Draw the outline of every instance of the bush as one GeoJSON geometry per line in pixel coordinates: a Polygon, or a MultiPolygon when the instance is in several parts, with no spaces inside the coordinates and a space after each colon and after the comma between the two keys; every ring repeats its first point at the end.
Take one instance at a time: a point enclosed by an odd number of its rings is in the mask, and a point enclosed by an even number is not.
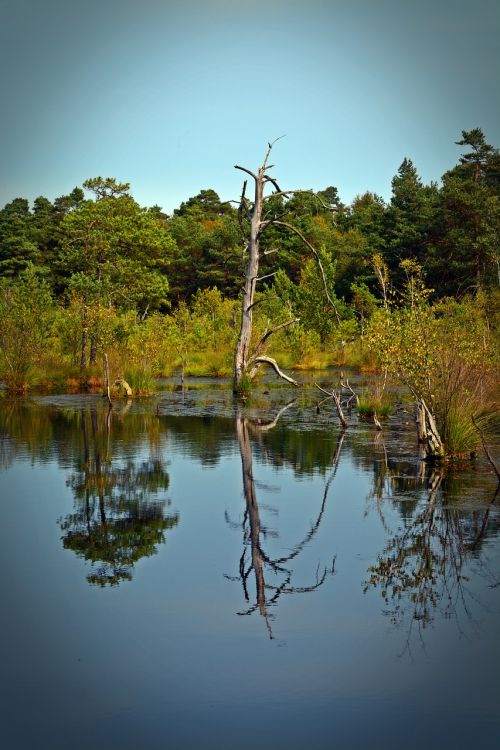
{"type": "Polygon", "coordinates": [[[3,280],[0,285],[0,367],[0,374],[8,389],[14,391],[24,391],[29,387],[32,370],[40,360],[51,331],[51,325],[53,317],[52,301],[47,283],[38,274],[34,266],[30,265],[13,281],[3,280]]]}

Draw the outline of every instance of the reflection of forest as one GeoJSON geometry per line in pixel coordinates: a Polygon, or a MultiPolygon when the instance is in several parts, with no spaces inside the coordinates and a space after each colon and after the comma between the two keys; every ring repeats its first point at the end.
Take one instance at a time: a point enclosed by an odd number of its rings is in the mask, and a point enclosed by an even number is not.
{"type": "MultiPolygon", "coordinates": [[[[142,413],[133,405],[128,414],[116,407],[109,418],[101,400],[89,398],[81,408],[58,408],[27,401],[5,402],[0,409],[0,467],[6,467],[19,456],[38,462],[57,461],[69,474],[69,482],[75,497],[75,511],[61,522],[65,546],[93,562],[92,581],[107,584],[130,577],[134,563],[142,556],[152,554],[164,538],[165,531],[178,522],[178,516],[166,513],[168,478],[165,466],[166,445],[205,466],[216,466],[224,456],[239,454],[243,459],[291,469],[299,477],[318,473],[328,478],[338,443],[337,429],[295,429],[280,422],[269,429],[257,419],[239,423],[235,419],[185,416],[158,416],[152,412],[142,413]],[[251,439],[251,451],[242,448],[251,439]]],[[[390,425],[378,439],[368,426],[347,431],[342,449],[342,465],[372,476],[372,486],[367,505],[378,512],[387,535],[386,547],[369,573],[368,587],[379,588],[398,621],[409,614],[421,623],[429,622],[435,612],[462,595],[464,587],[448,592],[454,575],[460,582],[465,565],[481,558],[484,542],[500,532],[500,518],[493,505],[494,481],[481,465],[464,470],[448,469],[443,475],[430,472],[414,455],[406,443],[403,453],[397,426],[390,425]],[[400,527],[391,530],[395,509],[400,527]]],[[[245,547],[251,549],[251,486],[245,494],[248,513],[245,547]]]]}
{"type": "MultiPolygon", "coordinates": [[[[125,415],[113,411],[112,435],[114,448],[119,444],[122,451],[130,453],[159,439],[168,440],[176,450],[206,466],[217,466],[225,455],[238,452],[235,436],[234,420],[222,417],[158,416],[153,413],[137,413],[133,409],[125,415]]],[[[84,449],[81,425],[81,410],[73,408],[64,409],[27,402],[12,403],[0,408],[0,460],[5,467],[19,454],[28,455],[34,461],[58,460],[64,467],[71,465],[84,449]]],[[[316,472],[328,473],[336,441],[335,431],[321,429],[295,430],[278,424],[274,430],[267,432],[254,447],[256,458],[277,467],[290,466],[297,476],[309,476],[316,472]]],[[[103,409],[100,399],[96,399],[98,415],[103,409]]]]}
{"type": "MultiPolygon", "coordinates": [[[[421,638],[423,629],[432,622],[438,613],[447,618],[454,618],[460,627],[462,615],[468,617],[472,594],[466,585],[471,564],[480,560],[481,547],[489,536],[498,534],[500,527],[499,513],[492,513],[499,489],[490,487],[490,497],[483,497],[477,506],[465,508],[452,499],[464,494],[465,484],[471,481],[471,471],[460,480],[462,472],[445,467],[431,466],[422,461],[413,464],[413,471],[407,466],[403,475],[401,463],[389,459],[383,440],[380,436],[374,442],[379,455],[374,473],[374,483],[370,499],[376,501],[376,507],[387,535],[386,548],[379,554],[376,564],[367,569],[369,576],[363,590],[378,589],[384,601],[385,611],[394,625],[407,625],[407,644],[409,648],[413,624],[417,623],[421,638]],[[391,531],[383,501],[389,501],[399,512],[403,523],[399,528],[391,531]]],[[[480,564],[477,569],[490,585],[499,585],[498,581],[485,565],[480,564]]]]}
{"type": "Polygon", "coordinates": [[[83,447],[83,453],[68,481],[74,493],[76,511],[61,521],[63,546],[92,563],[92,571],[87,577],[88,582],[100,585],[114,584],[131,579],[133,566],[139,559],[153,555],[158,545],[165,541],[165,531],[178,523],[178,514],[164,515],[168,500],[164,497],[169,485],[169,477],[159,452],[154,450],[147,460],[137,461],[129,458],[120,462],[113,459],[113,412],[109,411],[105,416],[94,410],[80,412],[80,419],[83,447]]]}
{"type": "Polygon", "coordinates": [[[20,455],[42,462],[57,460],[62,469],[69,472],[67,483],[74,495],[74,512],[60,520],[63,545],[91,563],[92,569],[86,578],[91,583],[105,586],[131,579],[134,564],[141,558],[155,554],[158,546],[165,541],[165,531],[178,524],[178,513],[166,513],[169,502],[166,496],[170,480],[165,465],[165,438],[162,434],[157,419],[105,410],[96,402],[88,408],[66,410],[40,407],[28,402],[18,402],[0,410],[0,439],[1,455],[4,466],[20,455]]]}

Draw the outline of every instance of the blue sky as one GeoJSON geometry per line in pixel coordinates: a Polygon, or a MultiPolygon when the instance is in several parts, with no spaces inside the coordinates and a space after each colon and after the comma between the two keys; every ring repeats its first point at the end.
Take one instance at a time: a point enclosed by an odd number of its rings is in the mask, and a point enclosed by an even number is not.
{"type": "Polygon", "coordinates": [[[157,203],[170,212],[183,200],[210,186],[225,199],[238,198],[242,175],[232,168],[235,162],[254,169],[261,160],[268,141],[285,134],[274,149],[275,175],[283,187],[320,189],[335,184],[345,202],[368,189],[389,197],[391,180],[404,156],[411,157],[424,181],[436,180],[457,161],[461,149],[454,145],[462,130],[480,126],[491,144],[500,147],[500,4],[495,0],[308,0],[252,0],[135,0],[0,0],[0,78],[1,88],[0,143],[0,206],[18,195],[32,199],[41,194],[53,199],[96,174],[131,182],[133,194],[142,205],[157,203]]]}

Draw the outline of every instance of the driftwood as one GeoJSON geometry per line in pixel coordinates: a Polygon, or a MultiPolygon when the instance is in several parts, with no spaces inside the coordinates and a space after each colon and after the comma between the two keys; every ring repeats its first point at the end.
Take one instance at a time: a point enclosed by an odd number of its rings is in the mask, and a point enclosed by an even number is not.
{"type": "Polygon", "coordinates": [[[279,367],[276,361],[272,357],[261,355],[257,357],[253,357],[250,361],[252,367],[249,374],[251,378],[254,376],[258,368],[262,364],[266,364],[272,368],[276,373],[279,377],[293,385],[298,387],[298,383],[292,378],[284,373],[279,367]]]}

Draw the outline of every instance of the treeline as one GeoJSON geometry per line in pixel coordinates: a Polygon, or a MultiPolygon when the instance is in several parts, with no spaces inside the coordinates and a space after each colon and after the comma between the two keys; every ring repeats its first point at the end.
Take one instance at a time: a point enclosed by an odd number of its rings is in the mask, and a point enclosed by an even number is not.
{"type": "MultiPolygon", "coordinates": [[[[54,357],[82,370],[97,363],[99,353],[114,345],[130,363],[148,360],[151,371],[168,369],[165,351],[183,369],[189,361],[188,349],[230,348],[237,328],[244,261],[243,219],[231,202],[222,201],[214,190],[206,189],[184,202],[169,217],[159,206],[141,207],[132,197],[129,184],[98,176],[56,200],[15,198],[0,211],[0,313],[3,327],[0,336],[1,375],[4,381],[23,382],[33,362],[21,362],[28,352],[50,351],[54,357]]],[[[284,310],[301,319],[299,325],[285,332],[278,344],[292,353],[289,363],[333,340],[339,346],[363,333],[366,322],[379,305],[399,304],[398,290],[408,286],[409,269],[417,269],[429,292],[428,301],[482,294],[493,308],[500,280],[500,151],[487,143],[481,129],[461,132],[459,163],[444,175],[441,184],[424,185],[410,159],[404,160],[392,182],[392,196],[388,203],[371,191],[359,196],[349,205],[342,204],[335,186],[316,193],[305,191],[271,197],[266,204],[269,226],[262,238],[261,276],[266,276],[256,309],[257,334],[265,328],[266,320],[282,316],[284,310]],[[291,223],[317,250],[324,270],[322,276],[299,235],[282,224],[291,223]],[[325,284],[339,314],[335,317],[325,295],[325,284]]],[[[227,373],[227,356],[213,370],[227,373]]]]}
{"type": "MultiPolygon", "coordinates": [[[[242,282],[242,239],[236,208],[208,188],[185,202],[169,217],[157,206],[142,208],[131,197],[129,184],[110,179],[95,178],[52,202],[41,196],[31,206],[25,198],[16,198],[0,211],[0,276],[11,277],[31,263],[43,270],[57,299],[94,282],[101,286],[103,294],[112,294],[117,304],[127,305],[124,289],[128,289],[129,305],[135,306],[139,314],[190,299],[197,290],[215,286],[226,296],[237,297],[242,282]]],[[[479,286],[497,286],[499,278],[500,184],[500,151],[487,144],[480,128],[464,133],[458,144],[463,152],[457,165],[443,176],[441,184],[423,185],[411,160],[405,158],[392,182],[392,197],[388,203],[371,191],[357,197],[349,206],[342,204],[335,187],[329,187],[316,195],[306,192],[274,199],[269,205],[269,214],[283,213],[285,202],[287,218],[336,264],[334,286],[338,297],[352,300],[352,284],[365,283],[378,295],[378,286],[371,261],[373,254],[380,254],[394,277],[403,259],[415,259],[421,266],[436,297],[461,295],[479,286]]],[[[266,262],[270,271],[279,266],[295,284],[300,282],[305,260],[303,243],[283,227],[275,227],[263,240],[268,248],[278,252],[266,262]]]]}

